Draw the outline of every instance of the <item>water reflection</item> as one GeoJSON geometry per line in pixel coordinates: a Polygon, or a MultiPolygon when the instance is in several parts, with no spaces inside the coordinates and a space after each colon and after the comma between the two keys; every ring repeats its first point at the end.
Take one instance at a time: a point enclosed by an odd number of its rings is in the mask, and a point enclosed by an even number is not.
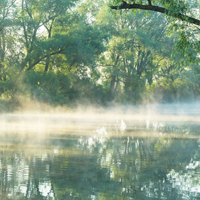
{"type": "Polygon", "coordinates": [[[69,134],[65,134],[54,130],[49,134],[45,134],[42,138],[36,139],[28,134],[19,139],[13,130],[8,133],[2,132],[0,140],[0,195],[1,199],[13,199],[17,200],[30,199],[34,200],[43,199],[55,200],[74,199],[98,199],[100,200],[121,199],[200,199],[200,154],[198,137],[200,128],[198,123],[190,122],[178,122],[174,123],[162,121],[130,121],[121,119],[109,124],[104,123],[100,124],[93,124],[92,128],[82,129],[83,135],[77,134],[77,128],[69,134]]]}

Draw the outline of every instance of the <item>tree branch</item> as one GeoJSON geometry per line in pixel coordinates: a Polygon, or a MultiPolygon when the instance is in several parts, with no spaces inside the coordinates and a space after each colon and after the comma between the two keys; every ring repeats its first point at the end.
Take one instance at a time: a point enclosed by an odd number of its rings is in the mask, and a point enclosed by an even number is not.
{"type": "Polygon", "coordinates": [[[25,2],[26,10],[30,18],[33,19],[33,17],[28,8],[27,2],[25,2]]]}
{"type": "Polygon", "coordinates": [[[151,1],[152,0],[148,0],[149,7],[150,6],[152,6],[151,1]]]}
{"type": "Polygon", "coordinates": [[[56,54],[60,54],[66,49],[64,48],[62,49],[61,49],[57,51],[51,53],[43,56],[40,56],[42,57],[37,59],[39,60],[36,60],[33,64],[32,62],[31,66],[28,67],[27,71],[31,70],[34,66],[40,62],[45,58],[49,56],[56,55],[56,54]]]}
{"type": "Polygon", "coordinates": [[[154,75],[165,77],[170,78],[175,78],[186,79],[179,76],[172,76],[168,75],[158,74],[154,73],[154,75]]]}
{"type": "MultiPolygon", "coordinates": [[[[181,20],[184,21],[200,26],[200,20],[196,19],[180,13],[175,13],[165,8],[157,6],[153,6],[152,4],[147,5],[135,4],[127,4],[127,3],[123,1],[123,3],[119,6],[110,6],[110,8],[115,10],[128,9],[140,9],[144,10],[153,11],[165,14],[169,16],[171,16],[181,20]]],[[[150,0],[149,3],[151,2],[150,0]]]]}

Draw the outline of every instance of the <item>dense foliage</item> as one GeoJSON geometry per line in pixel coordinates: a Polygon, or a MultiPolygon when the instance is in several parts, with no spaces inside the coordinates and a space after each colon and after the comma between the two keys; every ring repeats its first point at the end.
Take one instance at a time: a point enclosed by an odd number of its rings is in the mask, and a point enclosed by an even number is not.
{"type": "MultiPolygon", "coordinates": [[[[106,105],[111,102],[126,103],[134,103],[184,101],[198,98],[200,90],[199,48],[199,26],[191,21],[198,14],[199,1],[168,1],[164,0],[140,1],[127,1],[125,5],[160,6],[168,10],[164,15],[158,12],[148,12],[139,10],[111,11],[108,2],[102,1],[95,2],[91,1],[83,2],[75,0],[24,0],[20,1],[12,0],[1,0],[0,5],[0,87],[1,105],[6,105],[5,100],[15,101],[21,96],[53,105],[66,105],[73,106],[79,103],[91,103],[95,105],[106,105]],[[182,19],[179,14],[186,16],[182,19]]],[[[119,0],[109,2],[120,9],[123,2],[119,0]]]]}

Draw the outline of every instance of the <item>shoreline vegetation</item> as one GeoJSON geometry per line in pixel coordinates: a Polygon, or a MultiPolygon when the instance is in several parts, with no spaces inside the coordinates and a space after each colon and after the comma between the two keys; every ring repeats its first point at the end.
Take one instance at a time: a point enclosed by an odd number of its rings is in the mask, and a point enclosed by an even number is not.
{"type": "Polygon", "coordinates": [[[107,104],[102,105],[98,104],[95,105],[90,103],[89,101],[81,102],[75,102],[74,105],[53,105],[38,101],[27,98],[19,98],[16,100],[0,100],[0,114],[12,114],[16,115],[25,114],[30,114],[37,115],[37,114],[46,115],[47,114],[56,116],[63,115],[68,115],[72,117],[78,117],[82,115],[91,118],[90,115],[98,118],[104,115],[108,115],[109,119],[113,114],[124,119],[129,118],[133,120],[141,119],[144,120],[148,120],[148,119],[165,121],[162,116],[166,116],[170,118],[170,116],[174,116],[172,121],[179,121],[179,116],[183,116],[182,117],[181,121],[199,121],[195,118],[199,115],[200,111],[199,107],[200,103],[199,99],[195,100],[186,102],[169,102],[159,103],[155,102],[139,104],[123,104],[114,102],[107,104]],[[190,119],[188,118],[190,115],[190,119]]]}
{"type": "Polygon", "coordinates": [[[0,5],[0,112],[15,112],[19,110],[47,110],[64,108],[73,110],[82,107],[91,107],[106,109],[110,107],[131,105],[136,106],[152,104],[161,104],[192,102],[200,100],[200,80],[199,55],[200,49],[198,24],[190,23],[191,19],[199,18],[196,12],[200,6],[196,1],[166,1],[162,0],[148,1],[135,0],[134,2],[130,1],[114,0],[110,2],[103,0],[97,2],[72,0],[67,1],[59,0],[42,0],[40,5],[37,0],[24,0],[20,2],[15,0],[1,0],[0,5]],[[119,9],[132,8],[135,4],[147,8],[159,5],[168,12],[164,14],[141,10],[111,10],[112,5],[119,9]],[[190,18],[177,17],[177,13],[190,18]]]}

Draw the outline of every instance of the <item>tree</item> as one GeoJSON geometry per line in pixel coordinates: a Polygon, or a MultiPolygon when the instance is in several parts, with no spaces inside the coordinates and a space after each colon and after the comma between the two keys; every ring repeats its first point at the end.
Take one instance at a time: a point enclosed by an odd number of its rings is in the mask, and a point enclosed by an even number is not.
{"type": "Polygon", "coordinates": [[[6,91],[11,89],[13,85],[12,81],[11,80],[11,68],[10,68],[16,60],[15,51],[16,45],[16,41],[14,37],[16,36],[16,33],[19,29],[15,26],[14,25],[18,23],[15,21],[16,15],[15,8],[16,10],[16,0],[2,0],[0,3],[0,95],[1,95],[6,91]]]}
{"type": "Polygon", "coordinates": [[[197,53],[200,53],[200,45],[198,36],[199,32],[200,21],[198,18],[199,6],[200,6],[198,1],[186,1],[182,0],[178,1],[174,0],[150,0],[146,1],[140,0],[129,1],[117,0],[113,0],[111,4],[116,4],[109,7],[116,10],[125,9],[140,9],[148,11],[153,11],[165,14],[167,18],[170,23],[170,28],[173,32],[174,30],[179,32],[178,40],[176,46],[176,50],[178,49],[182,54],[185,58],[185,63],[188,62],[192,63],[200,61],[197,53]]]}
{"type": "Polygon", "coordinates": [[[105,29],[111,33],[108,41],[106,45],[107,50],[102,53],[100,63],[104,90],[108,100],[116,100],[122,102],[126,102],[137,103],[142,101],[144,92],[147,85],[151,85],[153,82],[155,74],[159,74],[161,66],[165,65],[167,67],[172,66],[171,53],[173,45],[173,41],[174,37],[169,37],[167,29],[167,21],[155,12],[143,18],[144,12],[138,12],[133,15],[129,10],[126,14],[117,12],[115,15],[112,15],[103,8],[99,14],[98,19],[103,24],[105,29]]]}
{"type": "Polygon", "coordinates": [[[2,30],[0,34],[1,50],[0,48],[1,57],[0,57],[2,66],[0,69],[2,73],[1,80],[1,93],[9,98],[15,96],[15,94],[29,96],[34,99],[36,99],[50,103],[61,104],[66,103],[73,99],[86,96],[85,88],[90,94],[88,98],[95,96],[90,93],[96,89],[94,80],[95,74],[95,61],[97,56],[104,48],[102,44],[102,34],[98,27],[89,23],[86,14],[78,11],[78,7],[71,10],[69,9],[75,5],[76,0],[65,1],[43,0],[42,3],[36,0],[32,1],[28,0],[23,0],[14,4],[15,0],[11,5],[11,0],[7,0],[8,4],[2,4],[5,8],[2,17],[4,13],[8,14],[2,20],[2,30]],[[13,12],[6,12],[10,9],[13,12]],[[89,69],[91,77],[88,74],[89,69]],[[86,88],[83,87],[85,84],[86,88]]]}
{"type": "Polygon", "coordinates": [[[185,1],[181,0],[182,1],[170,0],[145,0],[147,1],[139,0],[130,1],[118,0],[114,0],[113,3],[117,3],[119,5],[115,6],[110,6],[111,9],[117,9],[115,10],[124,9],[140,9],[149,11],[153,11],[162,13],[190,23],[193,24],[200,26],[200,20],[198,19],[187,15],[186,13],[189,11],[191,12],[191,10],[189,10],[189,6],[188,4],[189,2],[186,3],[185,1]]]}

